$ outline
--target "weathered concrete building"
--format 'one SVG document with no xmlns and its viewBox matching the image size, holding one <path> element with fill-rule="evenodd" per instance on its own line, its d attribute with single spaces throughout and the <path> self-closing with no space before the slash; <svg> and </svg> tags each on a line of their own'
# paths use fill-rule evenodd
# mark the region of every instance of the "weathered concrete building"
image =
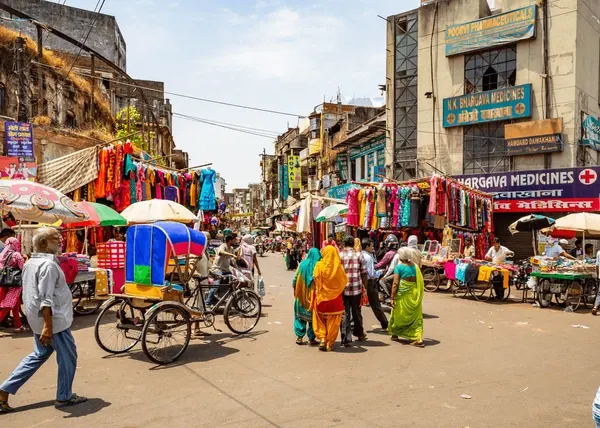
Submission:
<svg viewBox="0 0 600 428">
<path fill-rule="evenodd" d="M 407 179 L 439 172 L 458 177 L 474 187 L 496 193 L 497 233 L 504 233 L 506 224 L 525 212 L 549 212 L 555 217 L 569 211 L 600 211 L 598 200 L 599 122 L 600 58 L 600 21 L 589 18 L 600 15 L 600 3 L 575 0 L 495 0 L 495 10 L 491 10 L 485 0 L 431 1 L 417 9 L 388 18 L 387 56 L 387 123 L 390 140 L 387 165 L 394 178 Z"/>
<path fill-rule="evenodd" d="M 83 41 L 92 27 L 86 44 L 125 71 L 127 63 L 126 58 L 126 44 L 115 17 L 89 10 L 59 4 L 55 2 L 40 0 L 2 0 L 6 5 L 32 16 L 37 20 L 43 23 L 49 24 L 78 41 Z M 79 49 L 68 42 L 50 33 L 45 36 L 44 46 L 50 49 L 76 54 Z M 17 20 L 2 20 L 3 25 L 21 32 L 36 40 L 37 34 L 36 28 L 27 21 Z M 10 19 L 14 17 L 4 11 L 0 11 L 0 16 Z"/>
</svg>

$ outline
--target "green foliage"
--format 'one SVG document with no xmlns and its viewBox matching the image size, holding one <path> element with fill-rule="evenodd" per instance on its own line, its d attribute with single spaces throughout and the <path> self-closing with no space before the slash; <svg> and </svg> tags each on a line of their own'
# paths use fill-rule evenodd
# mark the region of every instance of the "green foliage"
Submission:
<svg viewBox="0 0 600 428">
<path fill-rule="evenodd" d="M 153 131 L 147 130 L 143 133 L 141 132 L 142 128 L 142 118 L 140 112 L 133 106 L 129 106 L 129 133 L 128 130 L 128 107 L 124 108 L 118 112 L 116 116 L 117 122 L 117 127 L 116 138 L 125 141 L 129 139 L 133 145 L 148 153 L 153 156 L 156 155 L 150 148 L 149 142 L 156 140 L 156 133 Z M 139 131 L 137 134 L 127 137 L 130 133 L 131 134 L 137 131 Z"/>
</svg>

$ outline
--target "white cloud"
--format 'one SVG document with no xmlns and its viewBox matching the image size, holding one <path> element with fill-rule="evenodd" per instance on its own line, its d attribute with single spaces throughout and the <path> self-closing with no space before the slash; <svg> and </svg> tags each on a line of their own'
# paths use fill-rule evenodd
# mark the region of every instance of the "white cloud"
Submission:
<svg viewBox="0 0 600 428">
<path fill-rule="evenodd" d="M 290 81 L 305 81 L 308 77 L 315 76 L 322 72 L 321 62 L 328 56 L 337 54 L 344 28 L 343 22 L 337 17 L 287 8 L 282 8 L 244 22 L 250 25 L 234 29 L 238 37 L 225 46 L 220 55 L 203 61 L 205 68 L 222 72 L 243 73 L 258 80 L 279 79 Z M 228 16 L 232 17 L 232 12 L 228 11 Z"/>
</svg>

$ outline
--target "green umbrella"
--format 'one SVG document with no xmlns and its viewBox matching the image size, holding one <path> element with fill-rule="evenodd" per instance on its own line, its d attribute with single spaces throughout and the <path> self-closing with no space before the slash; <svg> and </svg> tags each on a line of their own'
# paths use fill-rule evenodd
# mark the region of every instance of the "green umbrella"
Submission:
<svg viewBox="0 0 600 428">
<path fill-rule="evenodd" d="M 105 205 L 98 203 L 84 201 L 77 203 L 84 213 L 87 213 L 89 218 L 80 222 L 70 223 L 68 227 L 83 227 L 106 226 L 126 226 L 128 223 L 126 219 L 113 209 Z"/>
<path fill-rule="evenodd" d="M 333 204 L 323 209 L 318 215 L 314 221 L 321 222 L 331 220 L 342 215 L 347 214 L 348 210 L 348 206 L 344 204 Z"/>
</svg>

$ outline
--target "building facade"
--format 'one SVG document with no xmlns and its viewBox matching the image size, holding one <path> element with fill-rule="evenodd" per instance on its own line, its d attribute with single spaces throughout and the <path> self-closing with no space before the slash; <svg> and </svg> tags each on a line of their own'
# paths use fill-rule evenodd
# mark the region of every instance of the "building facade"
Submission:
<svg viewBox="0 0 600 428">
<path fill-rule="evenodd" d="M 599 162 L 598 126 L 600 78 L 599 74 L 600 22 L 586 18 L 600 13 L 600 3 L 569 0 L 540 2 L 533 0 L 497 0 L 492 11 L 485 0 L 432 1 L 417 9 L 388 18 L 387 57 L 387 123 L 391 150 L 387 162 L 395 179 L 407 179 L 439 172 L 456 177 L 475 188 L 495 193 L 496 231 L 507 238 L 506 225 L 526 212 L 550 213 L 555 217 L 574 211 L 599 211 Z"/>
</svg>

